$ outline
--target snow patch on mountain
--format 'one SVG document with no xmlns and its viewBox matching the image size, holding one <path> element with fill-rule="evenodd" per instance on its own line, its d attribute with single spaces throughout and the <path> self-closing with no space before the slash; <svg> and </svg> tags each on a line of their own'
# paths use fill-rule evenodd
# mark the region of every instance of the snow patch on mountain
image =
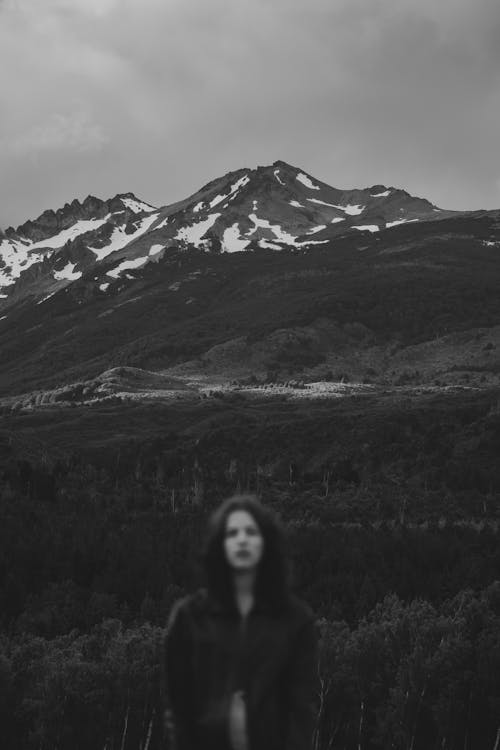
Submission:
<svg viewBox="0 0 500 750">
<path fill-rule="evenodd" d="M 229 193 L 217 195 L 209 204 L 210 208 L 214 207 L 223 200 L 230 199 L 238 192 L 240 188 L 249 183 L 250 179 L 249 179 L 248 175 L 244 175 L 231 186 Z"/>
<path fill-rule="evenodd" d="M 291 206 L 299 208 L 305 208 L 305 206 L 299 202 L 294 200 L 292 200 L 288 202 Z"/>
<path fill-rule="evenodd" d="M 154 256 L 158 254 L 163 250 L 164 250 L 164 246 L 159 244 L 156 244 L 152 245 L 149 251 L 149 257 Z"/>
<path fill-rule="evenodd" d="M 406 219 L 396 220 L 391 222 L 387 222 L 386 224 L 386 228 L 388 228 L 406 223 L 410 223 L 419 221 L 419 219 L 415 218 L 413 219 Z"/>
<path fill-rule="evenodd" d="M 347 206 L 343 207 L 338 207 L 345 211 L 347 214 L 352 215 L 357 215 L 361 214 L 365 207 L 366 206 L 360 206 L 359 204 L 353 205 L 348 204 Z"/>
<path fill-rule="evenodd" d="M 79 279 L 82 275 L 82 271 L 75 272 L 76 263 L 68 262 L 66 266 L 62 270 L 58 271 L 54 271 L 53 275 L 56 280 L 67 280 L 71 281 Z"/>
<path fill-rule="evenodd" d="M 340 222 L 345 221 L 345 218 L 343 217 L 336 217 L 332 219 L 330 223 L 332 223 L 332 224 Z"/>
<path fill-rule="evenodd" d="M 308 201 L 311 202 L 318 204 L 336 208 L 343 208 L 333 204 L 329 203 L 319 199 L 311 198 L 307 198 Z"/>
<path fill-rule="evenodd" d="M 391 191 L 392 190 L 387 189 L 387 190 L 380 193 L 375 194 L 371 194 L 370 197 L 386 197 L 390 195 Z"/>
<path fill-rule="evenodd" d="M 220 213 L 210 214 L 206 219 L 189 226 L 179 229 L 174 239 L 182 240 L 197 245 L 201 240 L 204 234 L 212 227 L 215 222 L 221 215 Z"/>
<path fill-rule="evenodd" d="M 70 227 L 65 229 L 53 236 L 30 245 L 30 249 L 45 248 L 51 248 L 55 249 L 63 247 L 69 241 L 73 240 L 80 235 L 98 229 L 106 223 L 110 216 L 109 213 L 104 219 L 99 219 L 79 220 Z"/>
<path fill-rule="evenodd" d="M 42 253 L 31 253 L 31 245 L 27 246 L 21 242 L 13 240 L 3 240 L 0 244 L 0 257 L 5 263 L 4 268 L 0 268 L 0 287 L 10 285 L 14 280 L 18 278 L 22 271 L 34 264 L 42 261 L 46 255 Z"/>
<path fill-rule="evenodd" d="M 57 293 L 55 292 L 53 292 L 45 296 L 35 304 L 39 305 L 43 303 L 52 297 Z"/>
<path fill-rule="evenodd" d="M 365 206 L 360 206 L 360 204 L 348 204 L 344 206 L 328 203 L 319 199 L 310 198 L 306 199 L 311 202 L 335 208 L 344 212 L 350 215 L 359 215 L 364 210 Z"/>
<path fill-rule="evenodd" d="M 320 186 L 314 185 L 308 176 L 302 173 L 298 173 L 296 177 L 296 180 L 300 182 L 307 187 L 312 190 L 320 190 Z"/>
<path fill-rule="evenodd" d="M 149 261 L 147 256 L 124 261 L 117 266 L 113 269 L 107 271 L 107 275 L 116 278 L 125 270 L 141 268 Z"/>
<path fill-rule="evenodd" d="M 123 227 L 115 227 L 107 245 L 101 248 L 89 247 L 88 249 L 95 253 L 97 261 L 100 261 L 112 253 L 123 248 L 123 247 L 143 234 L 147 231 L 158 217 L 158 213 L 156 211 L 154 214 L 147 216 L 140 220 L 139 227 L 132 233 L 126 233 Z"/>
<path fill-rule="evenodd" d="M 353 228 L 361 231 L 365 230 L 369 231 L 373 233 L 379 231 L 379 229 L 378 225 L 356 225 L 351 228 Z"/>
<path fill-rule="evenodd" d="M 295 243 L 297 247 L 306 246 L 304 245 L 323 244 L 329 242 L 329 241 L 330 240 L 327 239 L 323 240 L 308 240 Z"/>
<path fill-rule="evenodd" d="M 200 201 L 194 206 L 192 210 L 196 213 L 200 211 L 203 207 L 204 205 L 204 201 Z"/>
<path fill-rule="evenodd" d="M 274 175 L 279 183 L 283 186 L 285 186 L 285 184 L 282 180 L 279 175 L 279 169 L 275 169 L 277 170 L 274 170 Z"/>
<path fill-rule="evenodd" d="M 318 226 L 313 228 L 308 231 L 308 234 L 314 234 L 321 231 L 326 228 L 326 225 L 320 225 Z"/>
<path fill-rule="evenodd" d="M 230 253 L 235 252 L 239 252 L 245 250 L 249 243 L 249 239 L 243 239 L 240 235 L 238 223 L 234 223 L 233 225 L 225 230 L 223 234 L 222 241 L 223 250 Z"/>
<path fill-rule="evenodd" d="M 169 222 L 169 216 L 168 216 L 160 222 L 155 228 L 155 230 L 163 228 L 167 226 Z"/>
<path fill-rule="evenodd" d="M 282 250 L 281 246 L 271 242 L 265 239 L 261 239 L 258 243 L 259 247 L 266 249 L 278 250 Z"/>
<path fill-rule="evenodd" d="M 279 225 L 271 225 L 267 219 L 261 219 L 254 213 L 249 215 L 249 219 L 254 223 L 255 228 L 250 230 L 248 234 L 253 234 L 259 227 L 261 228 L 270 230 L 275 236 L 277 240 L 289 244 L 295 244 L 296 238 L 288 233 Z"/>
</svg>

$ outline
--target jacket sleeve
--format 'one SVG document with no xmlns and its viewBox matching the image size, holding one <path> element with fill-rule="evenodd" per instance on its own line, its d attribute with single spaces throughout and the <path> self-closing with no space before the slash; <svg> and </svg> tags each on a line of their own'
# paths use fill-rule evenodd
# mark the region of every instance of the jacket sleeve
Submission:
<svg viewBox="0 0 500 750">
<path fill-rule="evenodd" d="M 192 664 L 191 644 L 187 619 L 182 600 L 175 605 L 169 619 L 164 644 L 164 665 L 165 707 L 165 727 L 170 750 L 192 750 L 194 745 L 191 734 L 193 711 L 193 692 L 191 663 Z"/>
<path fill-rule="evenodd" d="M 320 684 L 319 679 L 318 656 L 318 636 L 315 622 L 312 616 L 300 627 L 292 645 L 292 651 L 287 672 L 286 686 L 288 709 L 288 728 L 286 750 L 311 750 L 317 722 Z"/>
</svg>

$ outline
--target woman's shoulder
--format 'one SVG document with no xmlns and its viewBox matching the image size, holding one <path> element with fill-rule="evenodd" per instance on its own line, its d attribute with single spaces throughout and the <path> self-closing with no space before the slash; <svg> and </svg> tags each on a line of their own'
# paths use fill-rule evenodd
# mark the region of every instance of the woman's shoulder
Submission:
<svg viewBox="0 0 500 750">
<path fill-rule="evenodd" d="M 187 595 L 176 601 L 172 608 L 169 620 L 172 621 L 179 617 L 186 617 L 195 616 L 206 611 L 209 606 L 209 598 L 206 589 L 200 589 Z"/>
</svg>

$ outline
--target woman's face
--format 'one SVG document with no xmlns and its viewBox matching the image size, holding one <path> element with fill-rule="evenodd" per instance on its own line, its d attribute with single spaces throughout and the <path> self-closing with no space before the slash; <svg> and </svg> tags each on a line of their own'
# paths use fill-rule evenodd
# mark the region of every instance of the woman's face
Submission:
<svg viewBox="0 0 500 750">
<path fill-rule="evenodd" d="M 251 514 L 244 510 L 236 510 L 227 515 L 224 540 L 224 549 L 227 562 L 234 571 L 242 572 L 255 570 L 262 557 L 264 546 L 263 536 L 256 522 Z"/>
</svg>

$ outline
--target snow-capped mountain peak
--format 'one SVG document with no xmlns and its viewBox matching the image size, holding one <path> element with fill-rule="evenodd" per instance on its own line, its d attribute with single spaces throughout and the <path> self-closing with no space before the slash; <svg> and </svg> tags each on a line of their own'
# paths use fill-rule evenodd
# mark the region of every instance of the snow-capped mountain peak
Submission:
<svg viewBox="0 0 500 750">
<path fill-rule="evenodd" d="M 42 264 L 46 267 L 46 281 L 64 282 L 78 279 L 87 266 L 129 243 L 135 236 L 147 230 L 156 217 L 156 208 L 139 199 L 132 193 L 124 193 L 105 201 L 90 195 L 82 202 L 76 199 L 56 211 L 46 210 L 37 219 L 28 221 L 16 228 L 9 227 L 0 238 L 0 287 L 11 292 L 38 275 L 34 270 Z M 97 247 L 92 248 L 93 241 Z"/>
<path fill-rule="evenodd" d="M 90 195 L 81 202 L 76 199 L 55 211 L 47 209 L 35 221 L 28 221 L 15 229 L 10 226 L 0 238 L 0 295 L 18 298 L 27 292 L 43 298 L 95 268 L 97 277 L 118 278 L 128 271 L 159 261 L 170 248 L 194 248 L 229 253 L 262 249 L 304 248 L 311 245 L 327 245 L 340 235 L 352 232 L 380 232 L 407 222 L 438 219 L 447 214 L 423 199 L 413 197 L 405 191 L 379 184 L 369 188 L 344 190 L 333 187 L 317 179 L 302 169 L 279 160 L 270 165 L 239 169 L 210 181 L 190 196 L 176 203 L 157 208 L 128 192 L 105 201 Z"/>
</svg>

